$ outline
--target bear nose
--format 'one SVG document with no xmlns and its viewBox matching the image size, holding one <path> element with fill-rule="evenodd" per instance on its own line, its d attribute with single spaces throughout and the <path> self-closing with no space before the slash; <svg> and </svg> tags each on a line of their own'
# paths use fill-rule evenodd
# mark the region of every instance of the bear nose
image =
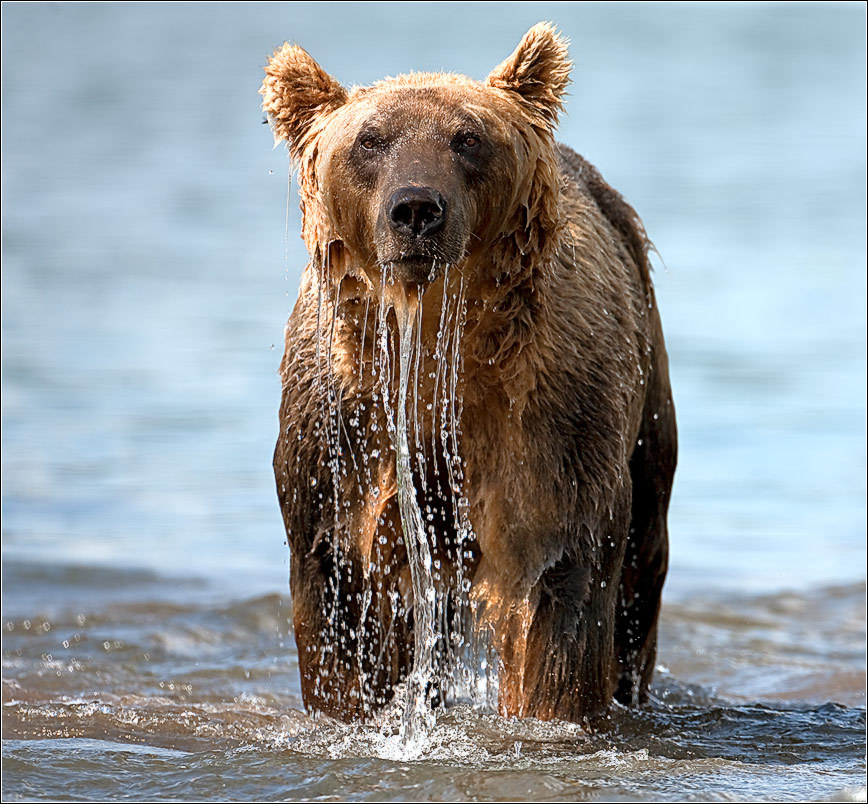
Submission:
<svg viewBox="0 0 868 804">
<path fill-rule="evenodd" d="M 389 202 L 388 217 L 393 229 L 403 235 L 417 237 L 430 235 L 442 227 L 445 221 L 445 204 L 441 195 L 434 188 L 424 187 L 406 187 L 393 192 Z"/>
</svg>

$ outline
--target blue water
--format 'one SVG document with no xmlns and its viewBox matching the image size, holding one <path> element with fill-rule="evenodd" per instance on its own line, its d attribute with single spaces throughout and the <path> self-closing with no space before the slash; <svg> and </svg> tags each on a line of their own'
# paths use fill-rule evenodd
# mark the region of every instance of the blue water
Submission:
<svg viewBox="0 0 868 804">
<path fill-rule="evenodd" d="M 805 765 L 822 775 L 834 753 L 848 757 L 829 791 L 805 783 L 798 794 L 830 793 L 864 783 L 864 754 L 847 718 L 864 717 L 866 161 L 865 11 L 864 4 L 695 4 L 421 3 L 412 4 L 4 4 L 2 8 L 2 519 L 5 622 L 3 702 L 42 701 L 4 721 L 4 793 L 19 798 L 60 795 L 67 780 L 84 799 L 112 793 L 89 782 L 85 764 L 114 756 L 115 726 L 44 738 L 40 717 L 85 691 L 146 697 L 141 710 L 160 721 L 138 663 L 116 690 L 80 669 L 71 686 L 53 687 L 43 656 L 57 631 L 17 643 L 24 620 L 71 623 L 82 611 L 119 611 L 100 636 L 151 645 L 128 607 L 159 613 L 172 606 L 220 636 L 221 600 L 233 617 L 250 606 L 269 622 L 253 640 L 272 664 L 285 663 L 268 695 L 299 717 L 292 638 L 265 600 L 287 608 L 287 552 L 269 464 L 277 430 L 281 334 L 305 261 L 295 189 L 287 202 L 288 160 L 262 122 L 258 90 L 266 57 L 286 39 L 296 40 L 347 85 L 411 70 L 449 69 L 483 79 L 535 21 L 553 20 L 571 40 L 574 80 L 558 136 L 596 165 L 639 211 L 659 253 L 655 274 L 679 418 L 680 460 L 670 517 L 671 563 L 664 599 L 672 626 L 659 658 L 679 690 L 698 684 L 748 702 L 783 700 L 786 706 L 845 704 L 839 743 Z M 243 657 L 211 658 L 216 697 L 244 695 Z M 140 795 L 175 796 L 156 748 L 141 756 Z M 615 785 L 617 795 L 715 796 L 685 771 L 683 786 Z M 728 770 L 729 793 L 775 797 L 785 782 Z M 545 796 L 547 754 L 529 771 L 528 794 Z M 338 774 L 326 793 L 363 796 L 364 783 Z M 796 644 L 807 651 L 791 684 L 786 657 Z M 194 659 L 182 652 L 159 671 L 171 678 Z M 59 788 L 34 783 L 39 766 L 47 766 Z M 810 666 L 829 671 L 806 694 Z M 721 607 L 741 613 L 727 626 L 714 619 Z M 471 792 L 482 799 L 502 789 L 493 782 Z M 81 738 L 81 767 L 64 759 Z M 806 610 L 818 618 L 805 649 Z M 401 786 L 385 786 L 384 797 L 401 798 Z M 236 796 L 266 794 L 252 783 Z M 288 782 L 283 795 L 308 795 Z M 429 788 L 433 799 L 452 788 Z M 240 780 L 244 761 L 232 756 Z"/>
</svg>

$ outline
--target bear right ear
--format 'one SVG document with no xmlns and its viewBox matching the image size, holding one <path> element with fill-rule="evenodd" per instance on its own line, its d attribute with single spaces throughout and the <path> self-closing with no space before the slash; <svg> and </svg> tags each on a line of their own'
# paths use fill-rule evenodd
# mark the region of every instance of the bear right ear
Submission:
<svg viewBox="0 0 868 804">
<path fill-rule="evenodd" d="M 487 84 L 492 87 L 513 92 L 526 108 L 551 127 L 557 122 L 558 113 L 562 107 L 562 99 L 567 87 L 572 63 L 568 60 L 567 42 L 550 23 L 540 22 L 531 28 L 524 36 L 512 54 L 492 71 L 487 79 Z"/>
<path fill-rule="evenodd" d="M 300 158 L 304 141 L 314 119 L 317 115 L 337 108 L 347 101 L 347 93 L 339 82 L 323 70 L 313 58 L 302 48 L 286 43 L 272 57 L 265 69 L 266 75 L 260 91 L 264 98 L 262 106 L 272 127 L 276 142 L 287 140 L 293 158 Z"/>
</svg>

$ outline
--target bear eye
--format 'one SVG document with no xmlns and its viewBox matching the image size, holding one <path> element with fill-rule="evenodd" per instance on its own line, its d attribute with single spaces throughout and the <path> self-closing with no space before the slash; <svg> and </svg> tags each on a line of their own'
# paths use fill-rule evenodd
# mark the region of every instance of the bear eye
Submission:
<svg viewBox="0 0 868 804">
<path fill-rule="evenodd" d="M 370 153 L 381 149 L 383 144 L 382 140 L 378 135 L 368 132 L 361 134 L 358 141 L 359 145 L 362 150 Z"/>
<path fill-rule="evenodd" d="M 469 154 L 477 149 L 481 145 L 482 139 L 480 135 L 473 131 L 462 131 L 455 135 L 452 141 L 452 147 L 456 152 Z"/>
</svg>

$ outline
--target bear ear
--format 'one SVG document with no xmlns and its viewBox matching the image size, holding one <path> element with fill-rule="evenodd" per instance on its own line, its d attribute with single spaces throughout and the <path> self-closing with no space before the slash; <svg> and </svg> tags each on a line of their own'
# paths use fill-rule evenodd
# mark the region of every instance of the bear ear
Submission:
<svg viewBox="0 0 868 804">
<path fill-rule="evenodd" d="M 562 99 L 569 81 L 569 76 L 572 64 L 568 59 L 567 42 L 550 23 L 540 22 L 527 32 L 512 54 L 488 75 L 487 84 L 495 88 L 515 92 L 524 104 L 535 114 L 541 116 L 548 125 L 553 126 L 557 121 L 558 113 L 562 108 Z"/>
<path fill-rule="evenodd" d="M 337 108 L 347 101 L 347 93 L 339 82 L 323 70 L 315 60 L 302 48 L 286 43 L 273 55 L 265 69 L 266 75 L 259 93 L 263 95 L 263 108 L 273 129 L 276 142 L 287 140 L 293 157 L 299 158 L 303 149 L 304 141 L 316 116 Z"/>
</svg>

